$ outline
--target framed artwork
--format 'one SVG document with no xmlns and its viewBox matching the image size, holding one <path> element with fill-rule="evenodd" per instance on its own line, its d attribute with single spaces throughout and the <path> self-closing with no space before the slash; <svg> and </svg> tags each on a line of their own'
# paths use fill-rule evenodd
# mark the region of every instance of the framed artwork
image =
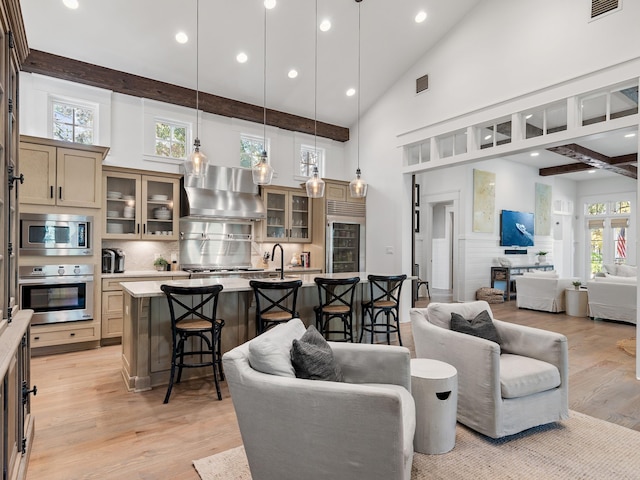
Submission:
<svg viewBox="0 0 640 480">
<path fill-rule="evenodd" d="M 552 190 L 552 186 L 539 183 L 535 183 L 535 233 L 538 235 L 551 235 Z"/>
<path fill-rule="evenodd" d="M 494 233 L 495 213 L 495 191 L 496 177 L 495 173 L 482 171 L 474 169 L 473 172 L 473 223 L 472 232 L 490 233 Z"/>
<path fill-rule="evenodd" d="M 414 231 L 417 233 L 421 232 L 420 231 L 420 212 L 419 210 L 415 210 L 414 213 Z"/>
<path fill-rule="evenodd" d="M 414 184 L 414 190 L 415 206 L 418 207 L 420 206 L 420 185 L 418 184 Z"/>
</svg>

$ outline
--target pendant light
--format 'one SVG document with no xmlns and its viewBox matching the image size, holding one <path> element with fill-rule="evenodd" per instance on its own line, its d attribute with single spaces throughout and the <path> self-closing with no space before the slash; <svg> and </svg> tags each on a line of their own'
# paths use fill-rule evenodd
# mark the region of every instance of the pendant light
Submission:
<svg viewBox="0 0 640 480">
<path fill-rule="evenodd" d="M 263 78 L 263 151 L 257 156 L 257 160 L 252 167 L 252 171 L 253 183 L 257 185 L 268 185 L 271 183 L 274 171 L 269 162 L 268 155 L 266 149 L 267 145 L 266 128 L 266 85 L 267 65 L 266 61 L 267 55 L 267 8 L 273 8 L 273 6 L 269 7 L 265 0 L 264 19 L 264 31 Z"/>
<path fill-rule="evenodd" d="M 194 141 L 194 149 L 185 162 L 185 173 L 190 176 L 202 178 L 206 176 L 208 159 L 200 150 L 199 129 L 199 0 L 196 0 L 196 135 Z"/>
<path fill-rule="evenodd" d="M 317 0 L 315 2 L 315 21 L 314 25 L 315 39 L 315 53 L 314 76 L 314 148 L 315 162 L 312 176 L 306 181 L 306 190 L 308 198 L 322 198 L 324 195 L 325 187 L 325 183 L 319 175 L 318 167 L 317 140 L 317 75 L 318 53 L 318 11 Z"/>
<path fill-rule="evenodd" d="M 361 90 L 361 66 L 360 68 L 361 60 L 361 45 L 360 6 L 361 0 L 355 0 L 358 5 L 358 78 L 357 107 L 358 111 L 357 126 L 358 133 L 357 142 L 357 163 L 356 178 L 351 181 L 349 185 L 350 193 L 351 197 L 358 198 L 362 198 L 366 197 L 368 185 L 361 177 L 361 173 L 359 161 L 360 161 L 360 112 Z"/>
</svg>

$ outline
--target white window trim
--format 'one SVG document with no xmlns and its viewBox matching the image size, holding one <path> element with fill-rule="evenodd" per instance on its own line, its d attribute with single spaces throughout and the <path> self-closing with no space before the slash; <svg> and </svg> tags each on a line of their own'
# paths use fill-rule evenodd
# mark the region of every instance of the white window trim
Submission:
<svg viewBox="0 0 640 480">
<path fill-rule="evenodd" d="M 300 174 L 301 160 L 301 154 L 303 150 L 315 150 L 318 154 L 318 169 L 320 177 L 325 177 L 325 169 L 326 149 L 322 147 L 309 144 L 305 143 L 301 143 L 295 157 L 294 164 L 294 179 L 298 181 L 304 181 L 308 180 L 311 176 L 304 176 Z"/>
<path fill-rule="evenodd" d="M 154 116 L 153 125 L 153 153 L 147 156 L 160 160 L 169 161 L 166 163 L 172 163 L 176 162 L 183 163 L 188 158 L 192 148 L 194 135 L 193 134 L 193 124 L 160 116 Z M 155 132 L 156 124 L 160 122 L 167 123 L 174 127 L 183 127 L 186 129 L 185 144 L 185 158 L 159 155 L 155 154 L 155 143 L 156 137 Z"/>
<path fill-rule="evenodd" d="M 58 95 L 49 94 L 48 97 L 47 115 L 48 113 L 47 127 L 48 137 L 53 139 L 53 104 L 56 103 L 64 104 L 76 107 L 79 107 L 93 110 L 94 114 L 93 131 L 93 145 L 100 145 L 99 130 L 99 116 L 100 112 L 99 107 L 99 103 L 91 102 L 75 98 Z"/>
<path fill-rule="evenodd" d="M 239 144 L 243 139 L 259 142 L 263 144 L 263 148 L 267 151 L 268 155 L 268 163 L 271 164 L 271 160 L 270 155 L 271 154 L 270 147 L 270 138 L 263 135 L 259 135 L 247 133 L 240 132 L 238 139 Z M 244 167 L 240 165 L 240 157 L 239 155 L 237 167 L 242 168 L 248 169 L 250 167 Z"/>
</svg>

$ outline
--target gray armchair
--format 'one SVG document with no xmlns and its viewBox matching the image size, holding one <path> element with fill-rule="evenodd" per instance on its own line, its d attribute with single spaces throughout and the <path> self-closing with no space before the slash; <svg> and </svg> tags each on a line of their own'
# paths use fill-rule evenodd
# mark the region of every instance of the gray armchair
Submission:
<svg viewBox="0 0 640 480">
<path fill-rule="evenodd" d="M 495 438 L 511 435 L 532 427 L 568 418 L 568 349 L 566 337 L 560 334 L 534 328 L 522 326 L 494 319 L 488 303 L 484 301 L 453 304 L 432 303 L 427 308 L 411 309 L 410 314 L 417 357 L 437 359 L 453 365 L 458 371 L 458 403 L 457 420 L 480 433 Z M 484 310 L 488 311 L 502 340 L 502 348 L 497 343 L 470 335 L 450 330 L 451 312 L 456 312 L 469 320 Z"/>
<path fill-rule="evenodd" d="M 224 370 L 235 409 L 253 480 L 321 479 L 366 480 L 409 480 L 413 458 L 413 439 L 415 428 L 415 407 L 410 392 L 410 352 L 405 347 L 329 342 L 336 360 L 342 368 L 344 382 L 308 380 L 262 373 L 251 367 L 249 347 L 255 339 L 223 354 Z M 256 338 L 272 335 L 279 326 Z"/>
</svg>

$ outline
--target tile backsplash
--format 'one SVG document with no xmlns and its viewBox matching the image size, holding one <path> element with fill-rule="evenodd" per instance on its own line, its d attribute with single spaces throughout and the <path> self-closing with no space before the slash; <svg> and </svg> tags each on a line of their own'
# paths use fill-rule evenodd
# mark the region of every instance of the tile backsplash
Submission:
<svg viewBox="0 0 640 480">
<path fill-rule="evenodd" d="M 121 248 L 125 253 L 125 271 L 155 270 L 153 263 L 157 255 L 162 255 L 170 264 L 172 260 L 172 254 L 180 264 L 179 253 L 179 246 L 178 241 L 129 241 L 103 240 L 102 244 L 102 248 Z"/>
</svg>

